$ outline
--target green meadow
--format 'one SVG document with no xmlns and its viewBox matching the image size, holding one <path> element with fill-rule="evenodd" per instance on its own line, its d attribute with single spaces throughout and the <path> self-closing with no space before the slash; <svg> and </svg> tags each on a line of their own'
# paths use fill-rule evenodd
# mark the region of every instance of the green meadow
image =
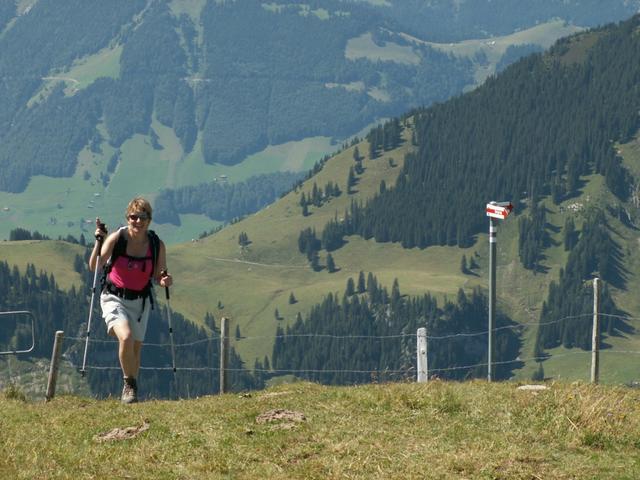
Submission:
<svg viewBox="0 0 640 480">
<path fill-rule="evenodd" d="M 152 401 L 126 406 L 113 399 L 101 401 L 85 397 L 60 395 L 48 403 L 23 401 L 19 389 L 5 388 L 0 400 L 3 440 L 0 444 L 0 473 L 3 478 L 27 479 L 116 478 L 359 479 L 383 478 L 398 479 L 484 478 L 499 479 L 575 478 L 634 479 L 640 475 L 638 451 L 640 444 L 640 395 L 636 389 L 556 382 L 543 386 L 544 390 L 524 390 L 515 382 L 490 383 L 477 381 L 461 383 L 436 381 L 427 383 L 372 384 L 350 387 L 330 387 L 302 382 L 239 395 L 229 394 L 177 401 Z"/>
</svg>

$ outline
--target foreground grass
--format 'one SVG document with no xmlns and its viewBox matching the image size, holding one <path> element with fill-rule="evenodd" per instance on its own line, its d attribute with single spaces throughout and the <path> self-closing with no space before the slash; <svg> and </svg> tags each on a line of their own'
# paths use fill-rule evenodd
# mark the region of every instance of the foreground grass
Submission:
<svg viewBox="0 0 640 480">
<path fill-rule="evenodd" d="M 102 401 L 76 397 L 60 397 L 47 404 L 2 398 L 0 424 L 3 440 L 0 444 L 0 477 L 9 478 L 405 478 L 637 478 L 640 474 L 640 392 L 629 388 L 595 387 L 583 384 L 552 384 L 548 390 L 537 393 L 518 390 L 516 383 L 458 383 L 434 382 L 427 384 L 391 384 L 350 387 L 327 387 L 306 383 L 291 384 L 245 395 L 231 394 L 185 401 L 153 401 L 125 407 L 114 400 Z M 132 439 L 102 442 L 95 437 L 116 428 L 138 427 L 148 422 L 149 428 Z M 276 408 L 304 414 L 305 419 L 259 423 L 257 417 Z"/>
</svg>

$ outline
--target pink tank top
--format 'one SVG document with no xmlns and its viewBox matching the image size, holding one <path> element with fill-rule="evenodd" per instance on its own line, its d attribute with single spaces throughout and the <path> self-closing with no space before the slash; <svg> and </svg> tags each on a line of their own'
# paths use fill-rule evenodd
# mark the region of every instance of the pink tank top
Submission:
<svg viewBox="0 0 640 480">
<path fill-rule="evenodd" d="M 147 286 L 152 273 L 152 257 L 151 246 L 149 245 L 146 257 L 130 257 L 126 255 L 122 255 L 117 258 L 109 274 L 109 279 L 116 287 L 123 288 L 130 290 L 141 291 Z"/>
</svg>

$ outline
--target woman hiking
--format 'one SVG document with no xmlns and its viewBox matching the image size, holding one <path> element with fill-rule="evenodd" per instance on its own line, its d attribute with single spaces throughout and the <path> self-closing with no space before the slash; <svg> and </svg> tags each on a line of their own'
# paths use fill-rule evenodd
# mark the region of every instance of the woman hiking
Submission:
<svg viewBox="0 0 640 480">
<path fill-rule="evenodd" d="M 172 286 L 172 277 L 167 273 L 165 245 L 149 227 L 152 217 L 152 208 L 149 202 L 141 197 L 135 197 L 128 205 L 126 212 L 127 225 L 108 235 L 105 225 L 96 219 L 96 242 L 89 260 L 89 267 L 92 272 L 97 268 L 105 268 L 105 274 L 100 301 L 108 334 L 117 337 L 119 344 L 118 355 L 124 378 L 124 384 L 121 399 L 122 403 L 133 403 L 138 401 L 138 387 L 137 382 L 140 365 L 141 353 L 149 316 L 153 304 L 152 287 L 152 280 L 164 287 Z"/>
</svg>

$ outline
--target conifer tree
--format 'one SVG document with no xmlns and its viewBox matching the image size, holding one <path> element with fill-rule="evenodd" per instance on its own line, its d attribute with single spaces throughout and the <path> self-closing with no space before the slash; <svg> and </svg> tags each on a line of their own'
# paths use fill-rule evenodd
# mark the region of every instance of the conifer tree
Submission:
<svg viewBox="0 0 640 480">
<path fill-rule="evenodd" d="M 251 243 L 246 232 L 243 231 L 242 233 L 241 231 L 238 237 L 238 244 L 242 246 L 247 246 Z"/>
<path fill-rule="evenodd" d="M 347 193 L 350 194 L 352 193 L 352 188 L 355 184 L 355 175 L 353 167 L 350 167 L 349 169 L 347 181 Z"/>
<path fill-rule="evenodd" d="M 334 273 L 336 270 L 336 266 L 333 257 L 330 252 L 329 254 L 328 252 L 326 261 L 327 267 L 327 269 L 329 273 Z"/>
<path fill-rule="evenodd" d="M 377 157 L 377 146 L 373 138 L 372 137 L 369 141 L 369 158 L 373 160 Z"/>
<path fill-rule="evenodd" d="M 353 296 L 355 293 L 355 283 L 353 279 L 354 278 L 349 277 L 347 281 L 345 292 L 346 297 L 347 296 Z"/>
<path fill-rule="evenodd" d="M 313 250 L 310 256 L 310 265 L 313 271 L 320 271 L 321 267 L 319 263 L 319 256 L 317 250 Z"/>
<path fill-rule="evenodd" d="M 572 250 L 576 243 L 577 237 L 577 233 L 575 228 L 575 224 L 572 217 L 568 217 L 565 222 L 564 233 L 564 248 L 566 252 Z"/>
<path fill-rule="evenodd" d="M 360 271 L 358 276 L 357 287 L 357 293 L 364 293 L 366 290 L 365 278 L 364 273 L 363 271 Z"/>
<path fill-rule="evenodd" d="M 212 331 L 215 331 L 216 327 L 215 324 L 215 320 L 214 316 L 210 313 L 206 312 L 204 320 L 205 325 Z"/>
<path fill-rule="evenodd" d="M 401 298 L 399 283 L 397 278 L 394 278 L 392 289 L 391 297 L 391 301 L 393 305 L 397 304 L 397 303 Z"/>
</svg>

